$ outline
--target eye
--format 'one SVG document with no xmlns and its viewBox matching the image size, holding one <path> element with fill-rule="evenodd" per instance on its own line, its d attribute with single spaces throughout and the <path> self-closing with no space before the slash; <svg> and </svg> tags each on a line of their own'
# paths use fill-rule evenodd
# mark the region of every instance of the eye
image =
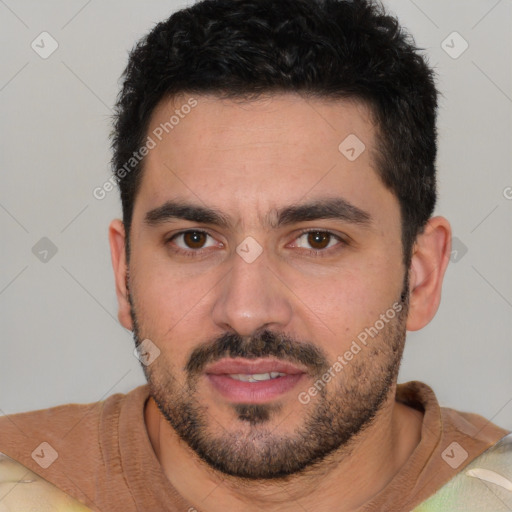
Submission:
<svg viewBox="0 0 512 512">
<path fill-rule="evenodd" d="M 302 232 L 299 236 L 295 238 L 294 243 L 290 246 L 303 249 L 312 256 L 321 256 L 326 255 L 349 244 L 340 236 L 329 231 L 321 230 L 312 230 L 310 229 Z M 199 256 L 206 250 L 217 245 L 223 246 L 222 242 L 217 242 L 214 237 L 205 231 L 199 230 L 187 230 L 175 234 L 168 239 L 166 243 L 174 253 L 192 257 Z"/>
<path fill-rule="evenodd" d="M 211 235 L 205 231 L 195 230 L 187 230 L 174 235 L 167 241 L 170 242 L 178 248 L 177 252 L 189 253 L 192 252 L 198 252 L 199 250 L 214 246 L 215 245 L 215 241 Z"/>
<path fill-rule="evenodd" d="M 325 251 L 339 244 L 343 245 L 347 243 L 339 236 L 329 231 L 315 230 L 305 231 L 296 238 L 295 247 L 307 249 L 312 253 L 315 254 Z"/>
</svg>

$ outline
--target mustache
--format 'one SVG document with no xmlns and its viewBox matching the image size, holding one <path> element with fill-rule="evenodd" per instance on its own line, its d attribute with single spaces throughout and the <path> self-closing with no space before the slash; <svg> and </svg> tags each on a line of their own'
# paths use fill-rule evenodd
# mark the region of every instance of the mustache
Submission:
<svg viewBox="0 0 512 512">
<path fill-rule="evenodd" d="M 329 367 L 327 358 L 319 348 L 310 343 L 298 341 L 286 335 L 274 333 L 268 330 L 264 330 L 259 335 L 248 337 L 243 337 L 235 333 L 227 333 L 194 349 L 185 367 L 185 371 L 191 376 L 197 375 L 203 372 L 206 366 L 226 357 L 254 359 L 265 357 L 271 357 L 304 366 L 314 375 L 324 373 Z"/>
</svg>

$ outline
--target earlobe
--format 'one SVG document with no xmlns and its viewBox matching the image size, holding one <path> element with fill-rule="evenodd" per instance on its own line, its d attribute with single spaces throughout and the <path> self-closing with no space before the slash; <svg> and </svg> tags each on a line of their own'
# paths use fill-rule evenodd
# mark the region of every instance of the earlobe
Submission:
<svg viewBox="0 0 512 512">
<path fill-rule="evenodd" d="M 111 252 L 111 256 L 116 286 L 116 293 L 118 301 L 118 318 L 123 327 L 129 330 L 133 330 L 132 321 L 130 311 L 130 304 L 128 298 L 128 268 L 126 260 L 126 253 L 125 249 L 126 239 L 124 225 L 120 219 L 115 219 L 110 223 L 109 230 L 109 240 Z"/>
<path fill-rule="evenodd" d="M 407 330 L 412 331 L 421 329 L 429 323 L 435 315 L 440 303 L 443 278 L 449 261 L 451 246 L 451 230 L 449 222 L 444 217 L 433 217 L 428 222 L 423 232 L 418 236 L 414 245 L 409 274 L 410 299 L 407 323 Z"/>
</svg>

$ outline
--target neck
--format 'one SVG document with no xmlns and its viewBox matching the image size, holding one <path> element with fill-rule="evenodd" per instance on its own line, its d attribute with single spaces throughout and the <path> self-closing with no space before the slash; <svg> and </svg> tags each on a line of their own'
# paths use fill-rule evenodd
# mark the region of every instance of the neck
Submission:
<svg viewBox="0 0 512 512">
<path fill-rule="evenodd" d="M 213 469 L 200 459 L 178 436 L 162 415 L 151 397 L 146 404 L 145 419 L 149 437 L 156 455 L 169 481 L 190 505 L 206 512 L 212 512 L 242 509 L 249 512 L 262 510 L 285 512 L 297 510 L 298 504 L 307 510 L 335 510 L 339 512 L 354 511 L 382 490 L 405 463 L 419 443 L 422 423 L 422 414 L 394 400 L 395 388 L 389 393 L 388 399 L 371 424 L 347 445 L 308 471 L 284 479 L 249 481 L 228 476 Z"/>
</svg>

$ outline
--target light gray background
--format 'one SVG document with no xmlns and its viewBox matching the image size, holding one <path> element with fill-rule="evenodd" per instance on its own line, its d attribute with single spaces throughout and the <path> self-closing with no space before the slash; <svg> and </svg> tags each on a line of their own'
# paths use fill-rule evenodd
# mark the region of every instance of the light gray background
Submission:
<svg viewBox="0 0 512 512">
<path fill-rule="evenodd" d="M 186 3 L 171 1 L 55 1 L 0 0 L 0 106 L 1 110 L 0 197 L 1 250 L 0 273 L 1 348 L 0 355 L 0 415 L 64 403 L 96 401 L 116 392 L 125 392 L 145 381 L 133 351 L 132 336 L 117 322 L 117 306 L 107 236 L 109 219 L 121 215 L 117 190 L 101 201 L 94 198 L 91 191 L 109 178 L 109 139 L 111 108 L 118 90 L 118 79 L 126 63 L 127 52 L 141 35 Z M 511 111 L 512 0 L 396 0 L 385 2 L 415 37 L 417 45 L 427 49 L 431 64 L 436 68 L 442 93 L 439 123 L 439 201 L 437 211 L 451 220 L 459 251 L 447 273 L 441 307 L 434 321 L 422 331 L 409 334 L 400 381 L 419 379 L 433 386 L 442 404 L 479 413 L 512 430 L 512 294 L 511 251 L 512 200 L 505 198 L 504 189 L 512 186 L 511 163 Z M 31 47 L 31 43 L 42 31 L 48 31 L 60 46 L 48 59 L 42 59 Z M 469 48 L 455 60 L 440 45 L 455 30 L 469 43 Z M 54 243 L 59 251 L 44 264 L 32 253 L 32 248 L 44 236 Z M 461 49 L 461 39 L 451 36 L 445 44 L 452 46 L 452 53 Z"/>
</svg>

